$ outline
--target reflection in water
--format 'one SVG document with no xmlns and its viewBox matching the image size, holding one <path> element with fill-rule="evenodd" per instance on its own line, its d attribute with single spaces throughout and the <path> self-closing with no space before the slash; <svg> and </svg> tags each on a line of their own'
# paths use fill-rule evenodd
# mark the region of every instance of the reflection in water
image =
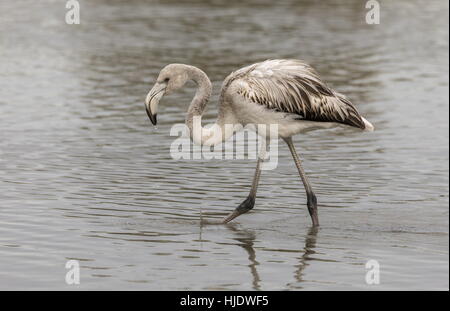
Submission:
<svg viewBox="0 0 450 311">
<path fill-rule="evenodd" d="M 298 282 L 302 282 L 303 278 L 303 275 L 304 271 L 308 264 L 308 260 L 311 260 L 310 255 L 315 254 L 314 248 L 316 247 L 316 243 L 317 235 L 319 228 L 315 227 L 311 227 L 308 231 L 305 238 L 305 243 L 302 256 L 299 259 L 299 264 L 295 266 L 297 268 L 294 274 L 294 276 L 297 281 Z"/>
<path fill-rule="evenodd" d="M 260 282 L 261 280 L 257 268 L 260 263 L 256 259 L 256 252 L 254 247 L 256 236 L 254 231 L 243 229 L 239 229 L 237 225 L 233 224 L 227 224 L 226 227 L 237 235 L 233 239 L 240 243 L 235 244 L 241 247 L 247 252 L 248 256 L 250 272 L 252 277 L 252 288 L 256 290 L 261 290 Z M 308 265 L 308 261 L 311 260 L 310 255 L 315 254 L 314 248 L 316 247 L 317 234 L 320 228 L 315 227 L 310 227 L 305 237 L 304 247 L 299 251 L 303 254 L 299 259 L 299 263 L 294 266 L 295 270 L 294 275 L 295 280 L 300 283 L 303 281 L 302 276 L 303 278 L 304 271 Z M 285 286 L 290 287 L 289 283 Z"/>
<path fill-rule="evenodd" d="M 260 290 L 260 278 L 257 269 L 259 263 L 256 259 L 256 254 L 255 250 L 253 246 L 255 241 L 255 233 L 248 230 L 239 230 L 236 225 L 229 223 L 225 226 L 237 235 L 234 239 L 238 242 L 240 242 L 235 245 L 242 247 L 247 253 L 249 262 L 248 267 L 250 268 L 250 272 L 252 277 L 252 288 L 255 290 Z"/>
</svg>

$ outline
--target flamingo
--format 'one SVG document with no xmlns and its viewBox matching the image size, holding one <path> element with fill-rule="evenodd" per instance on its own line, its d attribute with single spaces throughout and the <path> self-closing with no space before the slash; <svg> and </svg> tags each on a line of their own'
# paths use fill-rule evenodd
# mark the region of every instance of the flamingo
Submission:
<svg viewBox="0 0 450 311">
<path fill-rule="evenodd" d="M 348 99 L 325 84 L 314 69 L 303 61 L 292 59 L 272 59 L 249 65 L 231 73 L 223 82 L 219 99 L 218 116 L 214 125 L 209 128 L 202 128 L 201 117 L 212 93 L 212 85 L 205 72 L 194 66 L 182 64 L 169 64 L 161 70 L 155 84 L 146 97 L 145 102 L 146 112 L 153 125 L 157 125 L 157 114 L 159 102 L 163 96 L 183 87 L 187 81 L 192 80 L 198 86 L 187 112 L 185 122 L 189 130 L 191 139 L 197 144 L 216 145 L 225 141 L 233 135 L 233 131 L 227 130 L 226 124 L 239 124 L 243 125 L 254 124 L 278 124 L 278 136 L 286 142 L 291 153 L 306 192 L 307 208 L 311 218 L 313 227 L 319 227 L 319 222 L 316 196 L 307 178 L 299 156 L 296 151 L 292 140 L 292 136 L 311 129 L 329 127 L 337 124 L 341 124 L 367 131 L 374 131 L 373 125 L 362 116 Z M 260 177 L 262 157 L 258 157 L 256 168 L 250 192 L 246 199 L 232 212 L 222 222 L 227 223 L 254 208 L 257 189 Z M 200 122 L 194 122 L 196 117 Z"/>
</svg>

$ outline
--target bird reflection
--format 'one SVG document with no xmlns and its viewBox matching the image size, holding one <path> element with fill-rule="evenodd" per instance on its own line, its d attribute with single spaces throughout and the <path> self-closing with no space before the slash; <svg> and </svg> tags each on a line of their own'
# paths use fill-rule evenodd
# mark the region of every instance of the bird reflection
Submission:
<svg viewBox="0 0 450 311">
<path fill-rule="evenodd" d="M 247 266 L 249 267 L 252 278 L 252 288 L 255 290 L 261 290 L 261 280 L 257 268 L 260 264 L 256 259 L 256 252 L 253 246 L 255 242 L 256 238 L 255 232 L 240 228 L 236 223 L 229 223 L 224 226 L 233 232 L 235 236 L 231 238 L 239 243 L 237 245 L 243 248 L 247 253 L 249 262 Z M 294 278 L 298 283 L 302 282 L 305 269 L 309 265 L 307 261 L 311 260 L 310 256 L 316 253 L 315 248 L 316 248 L 317 236 L 319 228 L 313 226 L 308 229 L 306 234 L 303 248 L 299 250 L 302 254 L 299 258 L 299 263 L 295 265 Z M 202 240 L 201 234 L 204 225 L 218 225 L 222 223 L 205 220 L 201 217 L 200 226 L 200 233 L 199 240 Z M 294 284 L 286 283 L 287 287 L 289 287 Z"/>
<path fill-rule="evenodd" d="M 260 263 L 256 259 L 256 253 L 253 247 L 256 236 L 253 231 L 239 229 L 235 224 L 228 224 L 227 228 L 239 235 L 233 239 L 239 242 L 237 245 L 241 246 L 248 253 L 249 265 L 248 263 L 253 280 L 252 284 L 254 290 L 261 290 L 261 280 L 257 268 Z M 295 265 L 294 277 L 297 282 L 302 282 L 305 268 L 308 266 L 308 260 L 310 260 L 310 255 L 315 254 L 315 250 L 317 238 L 318 228 L 316 227 L 310 227 L 306 235 L 303 249 L 302 250 L 303 254 L 300 258 L 299 264 Z"/>
<path fill-rule="evenodd" d="M 305 268 L 308 266 L 308 260 L 311 260 L 310 255 L 315 254 L 314 248 L 316 247 L 316 244 L 318 229 L 317 227 L 311 227 L 308 231 L 305 240 L 305 242 L 303 250 L 303 254 L 299 259 L 299 264 L 295 266 L 297 268 L 294 273 L 294 277 L 298 283 L 303 281 L 303 276 Z"/>
<path fill-rule="evenodd" d="M 239 242 L 237 245 L 242 247 L 248 254 L 249 263 L 248 266 L 250 270 L 253 280 L 252 282 L 252 286 L 254 290 L 261 290 L 260 283 L 260 278 L 257 269 L 259 263 L 256 259 L 256 253 L 253 246 L 255 239 L 255 233 L 251 231 L 247 230 L 238 229 L 235 224 L 227 224 L 226 227 L 238 235 L 232 239 Z"/>
</svg>

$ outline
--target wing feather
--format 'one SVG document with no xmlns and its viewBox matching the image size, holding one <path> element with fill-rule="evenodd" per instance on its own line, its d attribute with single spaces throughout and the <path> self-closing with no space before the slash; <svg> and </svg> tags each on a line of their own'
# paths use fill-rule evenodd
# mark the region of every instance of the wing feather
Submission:
<svg viewBox="0 0 450 311">
<path fill-rule="evenodd" d="M 225 80 L 221 93 L 224 93 L 228 85 L 232 82 L 239 79 L 242 83 L 238 93 L 255 103 L 277 111 L 299 115 L 304 120 L 341 123 L 364 129 L 365 125 L 362 118 L 356 109 L 346 97 L 328 87 L 319 77 L 313 68 L 300 60 L 269 60 L 239 69 Z"/>
</svg>

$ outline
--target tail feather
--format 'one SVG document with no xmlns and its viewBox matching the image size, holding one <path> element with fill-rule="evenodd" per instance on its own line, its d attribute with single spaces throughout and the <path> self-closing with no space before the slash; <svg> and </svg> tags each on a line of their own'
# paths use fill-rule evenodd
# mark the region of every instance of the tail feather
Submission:
<svg viewBox="0 0 450 311">
<path fill-rule="evenodd" d="M 370 131 L 370 132 L 374 131 L 375 128 L 374 127 L 370 122 L 363 117 L 362 118 L 362 119 L 364 123 L 365 127 L 364 130 L 366 131 Z"/>
</svg>

